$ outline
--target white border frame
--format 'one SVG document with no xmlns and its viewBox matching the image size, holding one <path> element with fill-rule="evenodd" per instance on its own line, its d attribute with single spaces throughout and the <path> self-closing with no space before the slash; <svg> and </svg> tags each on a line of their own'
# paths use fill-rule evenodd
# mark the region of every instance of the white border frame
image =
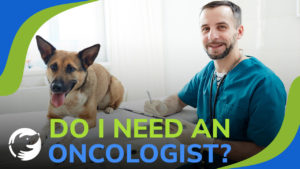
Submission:
<svg viewBox="0 0 300 169">
<path fill-rule="evenodd" d="M 296 3 L 296 16 L 299 17 L 300 17 L 300 0 L 297 0 Z"/>
</svg>

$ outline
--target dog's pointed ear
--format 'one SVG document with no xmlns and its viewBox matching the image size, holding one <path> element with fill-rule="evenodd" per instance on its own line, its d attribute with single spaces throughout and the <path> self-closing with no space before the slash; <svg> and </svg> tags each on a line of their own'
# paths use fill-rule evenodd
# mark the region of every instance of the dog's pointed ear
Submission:
<svg viewBox="0 0 300 169">
<path fill-rule="evenodd" d="M 98 54 L 100 48 L 100 44 L 95 44 L 97 45 L 94 45 L 85 49 L 84 49 L 78 53 L 78 56 L 81 61 L 82 65 L 82 67 L 86 70 L 89 66 L 93 64 L 94 61 Z"/>
<path fill-rule="evenodd" d="M 41 56 L 45 63 L 46 64 L 47 64 L 51 57 L 55 52 L 56 49 L 48 42 L 41 37 L 42 36 L 37 35 L 36 38 L 38 48 L 40 52 Z"/>
</svg>

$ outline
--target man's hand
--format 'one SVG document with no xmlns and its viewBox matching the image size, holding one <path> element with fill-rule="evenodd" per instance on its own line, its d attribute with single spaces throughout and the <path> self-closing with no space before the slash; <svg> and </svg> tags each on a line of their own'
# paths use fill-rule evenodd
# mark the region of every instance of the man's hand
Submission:
<svg viewBox="0 0 300 169">
<path fill-rule="evenodd" d="M 144 111 L 152 114 L 162 116 L 166 116 L 182 111 L 182 109 L 187 105 L 183 103 L 176 94 L 174 95 L 168 96 L 167 98 L 162 101 L 158 100 L 153 100 L 150 104 L 150 101 L 146 101 L 144 105 Z"/>
<path fill-rule="evenodd" d="M 183 130 L 180 136 L 176 138 L 179 141 L 183 144 L 189 145 L 192 144 L 213 144 L 214 139 L 206 137 L 204 134 L 197 134 L 195 138 L 191 138 L 192 135 L 196 126 L 196 125 L 187 121 L 180 119 L 181 122 L 183 127 Z M 176 132 L 178 129 L 177 125 L 171 123 L 170 126 L 170 130 L 174 132 Z"/>
<path fill-rule="evenodd" d="M 168 111 L 167 105 L 161 101 L 159 100 L 153 100 L 150 104 L 150 101 L 146 101 L 144 105 L 144 111 L 158 116 L 163 116 L 167 115 Z"/>
</svg>

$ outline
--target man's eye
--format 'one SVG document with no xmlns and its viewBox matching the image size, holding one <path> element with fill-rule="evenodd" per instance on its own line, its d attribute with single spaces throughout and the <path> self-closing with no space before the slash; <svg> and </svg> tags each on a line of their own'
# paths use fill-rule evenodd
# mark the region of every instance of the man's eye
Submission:
<svg viewBox="0 0 300 169">
<path fill-rule="evenodd" d="M 76 69 L 70 65 L 67 65 L 66 71 L 67 73 L 71 73 L 75 71 Z"/>
<path fill-rule="evenodd" d="M 222 25 L 217 27 L 221 30 L 225 30 L 226 28 L 227 27 Z"/>
<path fill-rule="evenodd" d="M 56 63 L 51 65 L 50 64 L 50 69 L 54 72 L 56 72 L 58 69 L 58 67 Z"/>
<path fill-rule="evenodd" d="M 208 32 L 209 30 L 209 28 L 207 27 L 203 27 L 202 30 L 202 32 Z"/>
</svg>

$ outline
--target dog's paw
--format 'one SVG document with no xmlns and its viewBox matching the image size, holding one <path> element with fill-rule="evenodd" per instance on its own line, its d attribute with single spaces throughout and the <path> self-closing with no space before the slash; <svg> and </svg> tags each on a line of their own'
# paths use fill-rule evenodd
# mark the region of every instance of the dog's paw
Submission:
<svg viewBox="0 0 300 169">
<path fill-rule="evenodd" d="M 114 110 L 112 107 L 108 107 L 103 111 L 107 114 L 111 114 Z"/>
<path fill-rule="evenodd" d="M 55 159 L 59 159 L 62 158 L 62 154 L 63 156 L 62 151 L 63 150 L 57 149 L 56 148 L 53 152 L 53 155 Z M 68 163 L 66 161 L 68 160 L 65 160 L 59 163 L 54 163 L 54 166 L 61 166 L 61 167 L 66 165 Z"/>
<path fill-rule="evenodd" d="M 44 146 L 49 137 L 49 135 L 47 134 L 42 134 L 40 135 L 41 141 L 41 145 Z"/>
<path fill-rule="evenodd" d="M 53 155 L 56 159 L 60 159 L 62 156 L 62 150 L 59 149 L 55 149 L 53 153 Z"/>
</svg>

